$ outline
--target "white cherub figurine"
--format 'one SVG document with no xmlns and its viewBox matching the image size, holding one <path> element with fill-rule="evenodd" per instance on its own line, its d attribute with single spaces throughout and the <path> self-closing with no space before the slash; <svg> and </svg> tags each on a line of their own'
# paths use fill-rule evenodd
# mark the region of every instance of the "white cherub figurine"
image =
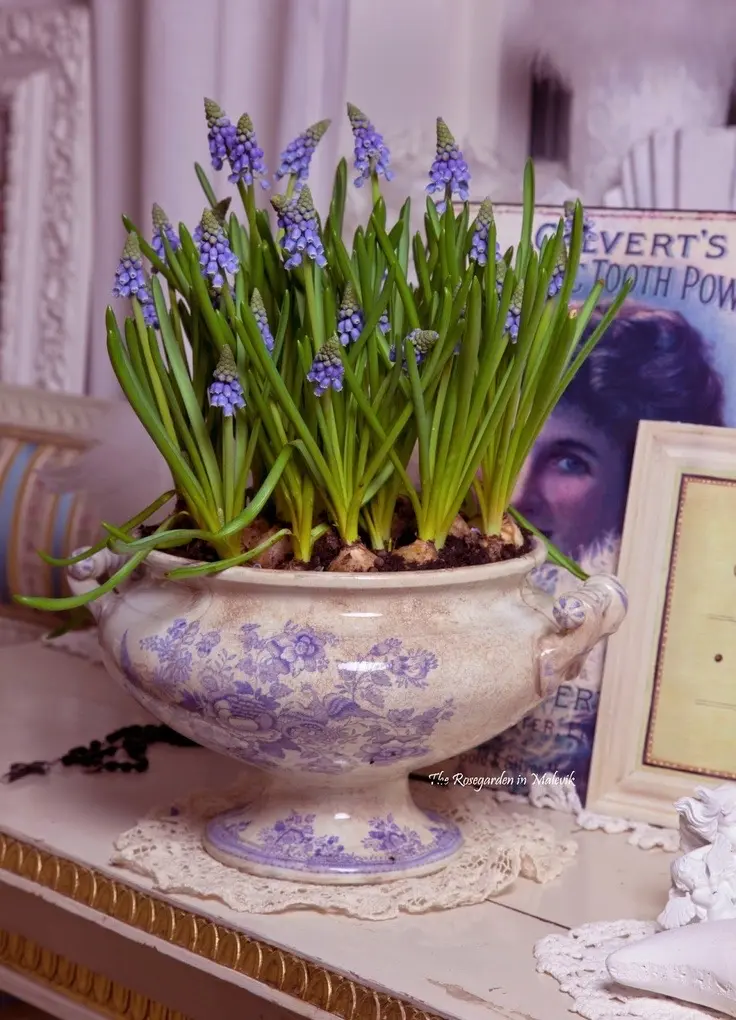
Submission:
<svg viewBox="0 0 736 1020">
<path fill-rule="evenodd" d="M 664 929 L 676 928 L 695 922 L 721 920 L 736 918 L 736 857 L 726 836 L 719 833 L 713 844 L 706 844 L 677 858 L 671 865 L 672 884 L 667 905 L 658 918 L 659 925 Z"/>
<path fill-rule="evenodd" d="M 736 850 L 736 784 L 730 783 L 713 788 L 697 787 L 694 796 L 683 798 L 674 804 L 679 815 L 680 843 L 682 851 L 686 853 L 708 844 L 714 843 L 718 834 L 722 834 L 728 841 L 732 850 Z"/>
</svg>

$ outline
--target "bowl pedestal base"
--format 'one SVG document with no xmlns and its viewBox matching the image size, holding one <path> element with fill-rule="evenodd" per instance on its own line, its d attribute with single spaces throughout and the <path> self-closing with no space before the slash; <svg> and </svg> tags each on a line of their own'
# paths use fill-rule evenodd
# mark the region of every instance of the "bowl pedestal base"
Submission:
<svg viewBox="0 0 736 1020">
<path fill-rule="evenodd" d="M 266 777 L 264 785 L 247 805 L 210 819 L 203 840 L 206 850 L 223 864 L 263 877 L 322 884 L 370 884 L 429 874 L 442 869 L 462 846 L 462 835 L 454 823 L 433 813 L 425 813 L 415 805 L 410 794 L 408 777 L 367 779 L 358 786 L 354 779 L 349 785 L 343 777 L 323 776 L 283 775 L 276 778 Z"/>
</svg>

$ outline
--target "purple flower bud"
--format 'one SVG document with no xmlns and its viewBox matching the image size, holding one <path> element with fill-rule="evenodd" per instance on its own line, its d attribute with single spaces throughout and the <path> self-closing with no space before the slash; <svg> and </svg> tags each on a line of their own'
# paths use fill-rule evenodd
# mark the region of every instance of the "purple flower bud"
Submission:
<svg viewBox="0 0 736 1020">
<path fill-rule="evenodd" d="M 153 234 L 152 239 L 152 246 L 159 258 L 166 264 L 166 253 L 163 240 L 164 236 L 173 252 L 182 246 L 178 236 L 160 205 L 154 203 L 152 209 Z"/>
<path fill-rule="evenodd" d="M 564 204 L 564 217 L 563 238 L 568 247 L 571 243 L 576 202 L 567 200 Z M 589 241 L 593 241 L 597 236 L 593 223 L 584 211 L 583 213 L 582 232 L 582 245 L 584 246 Z"/>
<path fill-rule="evenodd" d="M 275 176 L 279 179 L 288 176 L 295 178 L 297 186 L 302 185 L 308 178 L 311 161 L 318 144 L 330 125 L 330 120 L 322 120 L 312 125 L 288 144 L 286 148 L 281 154 L 279 160 L 279 166 Z"/>
<path fill-rule="evenodd" d="M 330 388 L 338 392 L 343 389 L 344 368 L 341 356 L 341 343 L 337 336 L 333 335 L 320 348 L 315 357 L 310 371 L 307 375 L 307 379 L 315 385 L 314 392 L 316 397 L 322 396 Z"/>
<path fill-rule="evenodd" d="M 391 327 L 387 311 L 384 311 L 381 316 L 378 322 L 378 327 L 382 334 L 386 335 L 385 334 L 389 332 Z"/>
<path fill-rule="evenodd" d="M 221 170 L 227 157 L 236 133 L 236 129 L 219 105 L 212 100 L 205 98 L 204 103 L 205 112 L 208 128 L 208 139 L 211 162 L 214 170 Z"/>
<path fill-rule="evenodd" d="M 254 289 L 250 304 L 251 310 L 255 318 L 264 343 L 269 352 L 272 352 L 274 347 L 274 339 L 270 329 L 264 304 L 258 289 Z"/>
<path fill-rule="evenodd" d="M 280 244 L 286 257 L 284 265 L 287 270 L 301 265 L 305 255 L 322 268 L 327 264 L 320 235 L 317 215 L 309 188 L 305 184 L 297 195 L 288 200 L 282 195 L 275 195 L 271 201 L 278 217 L 278 226 L 285 232 Z"/>
<path fill-rule="evenodd" d="M 242 387 L 238 377 L 237 369 L 232 351 L 227 345 L 223 350 L 213 376 L 213 381 L 208 389 L 209 402 L 212 407 L 221 407 L 225 417 L 232 417 L 236 410 L 246 407 Z"/>
<path fill-rule="evenodd" d="M 406 337 L 404 343 L 404 350 L 406 350 L 406 343 L 411 342 L 413 346 L 417 365 L 421 364 L 439 339 L 439 333 L 429 330 L 413 329 Z M 390 360 L 396 362 L 396 348 L 392 346 L 389 353 Z M 404 367 L 406 367 L 406 352 L 404 355 Z"/>
<path fill-rule="evenodd" d="M 564 247 L 562 248 L 556 260 L 550 279 L 548 289 L 548 298 L 554 298 L 561 290 L 566 269 L 567 260 Z"/>
<path fill-rule="evenodd" d="M 236 132 L 229 142 L 229 147 L 227 157 L 232 171 L 228 178 L 231 183 L 237 183 L 242 182 L 249 186 L 257 179 L 263 189 L 268 189 L 269 185 L 265 178 L 267 171 L 264 160 L 264 152 L 258 145 L 252 120 L 248 114 L 243 114 L 238 121 Z"/>
<path fill-rule="evenodd" d="M 441 191 L 443 198 L 437 205 L 438 212 L 443 212 L 449 199 L 455 194 L 463 202 L 469 199 L 470 172 L 453 136 L 442 118 L 437 118 L 437 131 L 436 154 L 429 173 L 430 182 L 426 187 L 426 191 L 430 194 Z"/>
<path fill-rule="evenodd" d="M 366 181 L 370 180 L 372 174 L 383 176 L 388 181 L 392 180 L 394 173 L 389 167 L 390 153 L 385 144 L 383 137 L 374 127 L 365 114 L 352 104 L 348 102 L 347 109 L 354 137 L 354 167 L 359 175 L 354 182 L 357 187 L 361 187 Z"/>
<path fill-rule="evenodd" d="M 356 295 L 352 285 L 348 282 L 337 317 L 337 331 L 341 344 L 345 346 L 359 338 L 365 323 L 363 313 L 358 303 Z"/>
<path fill-rule="evenodd" d="M 212 286 L 221 288 L 225 281 L 221 271 L 234 274 L 239 270 L 239 261 L 231 249 L 225 232 L 215 213 L 210 209 L 205 209 L 200 224 L 200 235 L 196 243 L 200 254 L 199 260 L 203 275 L 210 277 Z"/>
<path fill-rule="evenodd" d="M 515 288 L 507 315 L 505 326 L 505 332 L 509 334 L 512 343 L 517 343 L 523 298 L 523 281 L 520 281 Z"/>
<path fill-rule="evenodd" d="M 493 211 L 490 199 L 486 198 L 482 203 L 477 217 L 469 255 L 469 259 L 484 267 L 487 263 L 488 251 L 488 238 L 490 227 L 493 221 Z M 500 245 L 496 240 L 496 259 L 500 257 Z"/>
</svg>

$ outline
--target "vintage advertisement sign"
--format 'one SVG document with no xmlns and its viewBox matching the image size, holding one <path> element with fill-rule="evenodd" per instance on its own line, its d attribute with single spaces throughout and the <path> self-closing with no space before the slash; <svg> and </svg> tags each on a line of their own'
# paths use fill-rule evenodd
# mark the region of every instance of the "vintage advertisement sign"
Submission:
<svg viewBox="0 0 736 1020">
<path fill-rule="evenodd" d="M 587 209 L 590 224 L 573 299 L 582 303 L 597 279 L 604 281 L 603 306 L 628 278 L 633 281 L 631 294 L 610 330 L 586 362 L 550 418 L 531 455 L 514 496 L 514 505 L 567 554 L 578 560 L 588 572 L 615 571 L 638 423 L 641 419 L 736 426 L 736 218 L 735 214 Z M 579 794 L 584 799 L 592 749 L 604 650 L 597 648 L 579 682 L 568 684 L 511 730 L 462 759 L 466 774 L 483 774 L 496 768 L 520 776 L 520 786 L 529 785 L 531 773 L 573 774 Z M 521 227 L 521 207 L 497 206 L 495 215 L 501 252 L 518 243 Z M 564 572 L 545 565 L 534 579 L 554 595 L 578 585 Z M 557 229 L 562 209 L 538 208 L 533 227 L 536 244 Z"/>
</svg>

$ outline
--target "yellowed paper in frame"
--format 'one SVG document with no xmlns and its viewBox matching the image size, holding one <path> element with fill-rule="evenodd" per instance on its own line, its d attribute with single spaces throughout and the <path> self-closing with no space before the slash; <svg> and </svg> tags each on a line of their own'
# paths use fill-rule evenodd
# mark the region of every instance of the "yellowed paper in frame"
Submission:
<svg viewBox="0 0 736 1020">
<path fill-rule="evenodd" d="M 736 780 L 736 480 L 684 475 L 682 479 L 648 731 L 643 763 Z"/>
</svg>

